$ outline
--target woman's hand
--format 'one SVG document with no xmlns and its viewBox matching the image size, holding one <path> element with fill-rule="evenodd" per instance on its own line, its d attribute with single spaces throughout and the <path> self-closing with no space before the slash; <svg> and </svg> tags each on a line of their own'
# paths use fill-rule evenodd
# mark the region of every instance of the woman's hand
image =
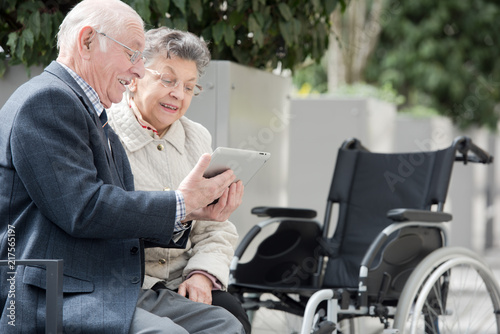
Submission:
<svg viewBox="0 0 500 334">
<path fill-rule="evenodd" d="M 210 305 L 212 304 L 212 293 L 211 293 L 213 285 L 211 280 L 203 274 L 194 274 L 182 283 L 180 285 L 178 289 L 178 293 L 183 296 L 188 298 L 193 301 L 203 303 Z"/>
</svg>

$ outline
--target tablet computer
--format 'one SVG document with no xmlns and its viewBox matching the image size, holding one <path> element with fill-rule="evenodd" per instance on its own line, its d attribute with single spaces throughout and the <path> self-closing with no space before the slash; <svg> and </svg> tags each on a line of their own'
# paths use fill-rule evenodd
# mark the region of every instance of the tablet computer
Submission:
<svg viewBox="0 0 500 334">
<path fill-rule="evenodd" d="M 222 147 L 218 147 L 212 154 L 211 161 L 203 177 L 209 178 L 219 174 L 229 169 L 233 170 L 233 171 L 236 176 L 235 182 L 241 180 L 245 186 L 250 180 L 265 163 L 269 159 L 271 154 L 267 152 Z"/>
</svg>

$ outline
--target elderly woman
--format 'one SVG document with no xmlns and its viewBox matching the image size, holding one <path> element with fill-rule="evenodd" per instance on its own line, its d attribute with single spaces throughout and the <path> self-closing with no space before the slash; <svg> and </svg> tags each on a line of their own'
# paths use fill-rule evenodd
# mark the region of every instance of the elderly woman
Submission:
<svg viewBox="0 0 500 334">
<path fill-rule="evenodd" d="M 176 189 L 179 184 L 192 169 L 203 153 L 211 153 L 211 136 L 206 128 L 184 116 L 193 98 L 201 92 L 201 87 L 197 82 L 210 60 L 210 53 L 205 43 L 193 34 L 163 27 L 146 32 L 146 46 L 144 52 L 146 73 L 143 79 L 132 79 L 121 103 L 115 105 L 108 111 L 110 124 L 120 138 L 130 160 L 136 190 L 163 190 Z M 230 222 L 199 222 L 193 221 L 189 240 L 185 249 L 153 248 L 145 248 L 145 265 L 146 275 L 143 287 L 156 290 L 163 288 L 172 289 L 194 301 L 221 306 L 227 309 L 237 317 L 245 327 L 246 333 L 250 333 L 250 326 L 247 316 L 238 301 L 226 291 L 229 273 L 229 265 L 233 255 L 238 236 L 235 226 Z"/>
</svg>

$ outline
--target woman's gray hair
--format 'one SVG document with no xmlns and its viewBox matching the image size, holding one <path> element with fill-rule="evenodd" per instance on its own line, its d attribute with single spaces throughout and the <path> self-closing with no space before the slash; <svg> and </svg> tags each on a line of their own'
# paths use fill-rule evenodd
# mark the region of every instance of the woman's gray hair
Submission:
<svg viewBox="0 0 500 334">
<path fill-rule="evenodd" d="M 70 52 L 74 47 L 81 29 L 88 26 L 108 34 L 115 39 L 120 37 L 118 31 L 126 31 L 127 25 L 133 22 L 138 23 L 144 28 L 144 23 L 141 17 L 128 5 L 118 0 L 84 0 L 79 3 L 67 14 L 59 28 L 57 39 L 57 46 L 61 53 Z M 106 53 L 108 42 L 108 38 L 97 38 L 102 51 Z"/>
<path fill-rule="evenodd" d="M 145 36 L 146 40 L 146 46 L 143 55 L 146 59 L 146 67 L 155 61 L 158 56 L 169 59 L 174 57 L 195 62 L 199 78 L 203 75 L 206 67 L 208 66 L 211 57 L 210 52 L 205 41 L 190 32 L 182 31 L 165 27 L 161 27 L 156 29 L 152 29 L 146 32 Z"/>
</svg>

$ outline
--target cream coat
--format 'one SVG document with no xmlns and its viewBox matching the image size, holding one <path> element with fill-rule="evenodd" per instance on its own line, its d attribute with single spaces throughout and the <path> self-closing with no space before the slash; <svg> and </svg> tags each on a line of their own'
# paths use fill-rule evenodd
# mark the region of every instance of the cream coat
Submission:
<svg viewBox="0 0 500 334">
<path fill-rule="evenodd" d="M 157 137 L 153 138 L 152 132 L 143 128 L 137 121 L 125 98 L 121 103 L 115 105 L 108 111 L 109 123 L 119 136 L 129 158 L 134 178 L 135 189 L 148 191 L 172 189 L 176 189 L 185 176 L 190 172 L 203 153 L 211 153 L 211 136 L 207 129 L 200 124 L 183 117 L 172 124 L 168 131 L 161 139 Z M 225 291 L 228 283 L 229 267 L 238 238 L 235 226 L 229 221 L 222 222 L 194 221 L 186 249 L 150 248 L 145 249 L 145 265 L 146 275 L 143 288 L 151 288 L 157 281 L 164 280 L 168 288 L 176 289 L 189 273 L 195 270 L 201 270 L 209 273 L 217 278 Z"/>
</svg>

